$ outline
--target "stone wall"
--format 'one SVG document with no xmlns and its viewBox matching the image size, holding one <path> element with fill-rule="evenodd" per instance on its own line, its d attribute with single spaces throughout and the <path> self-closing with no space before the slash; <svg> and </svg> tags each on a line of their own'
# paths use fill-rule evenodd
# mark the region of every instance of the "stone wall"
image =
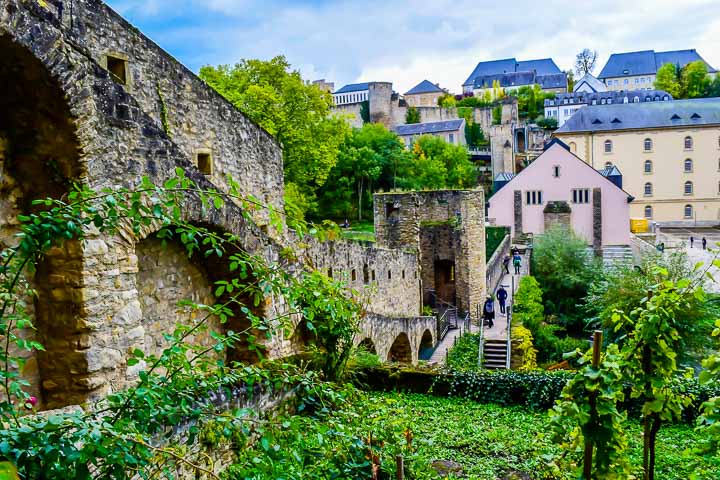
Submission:
<svg viewBox="0 0 720 480">
<path fill-rule="evenodd" d="M 375 123 L 380 123 L 389 129 L 393 127 L 391 107 L 392 89 L 392 83 L 388 82 L 371 82 L 368 87 L 369 91 L 369 112 L 370 122 Z"/>
<path fill-rule="evenodd" d="M 510 235 L 506 235 L 487 263 L 486 279 L 487 291 L 493 294 L 497 289 L 505 273 L 505 269 L 503 265 L 503 261 L 510 253 L 511 242 Z"/>
<path fill-rule="evenodd" d="M 361 113 L 361 103 L 353 103 L 355 104 L 337 105 L 332 107 L 333 115 L 344 118 L 352 128 L 361 128 L 364 124 Z"/>
<path fill-rule="evenodd" d="M 411 249 L 420 253 L 424 296 L 436 291 L 434 266 L 436 261 L 445 260 L 454 262 L 452 277 L 455 287 L 457 305 L 462 311 L 469 312 L 480 302 L 485 294 L 485 261 L 484 196 L 481 190 L 447 190 L 443 191 L 375 194 L 374 199 L 375 233 L 378 245 L 382 247 Z M 447 258 L 439 258 L 441 252 Z M 449 258 L 451 251 L 454 258 Z"/>
<path fill-rule="evenodd" d="M 394 249 L 379 248 L 367 243 L 343 241 L 330 241 L 326 242 L 310 242 L 305 254 L 313 266 L 332 277 L 346 281 L 349 287 L 365 294 L 368 300 L 367 310 L 371 313 L 388 317 L 412 317 L 421 313 L 422 303 L 420 295 L 419 265 L 417 254 Z"/>
</svg>

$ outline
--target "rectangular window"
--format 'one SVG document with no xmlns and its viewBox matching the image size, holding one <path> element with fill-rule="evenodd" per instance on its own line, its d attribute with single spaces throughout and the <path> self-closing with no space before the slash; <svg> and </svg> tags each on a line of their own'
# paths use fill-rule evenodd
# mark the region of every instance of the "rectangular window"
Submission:
<svg viewBox="0 0 720 480">
<path fill-rule="evenodd" d="M 526 205 L 541 205 L 543 202 L 543 196 L 542 191 L 526 191 Z"/>
<path fill-rule="evenodd" d="M 645 77 L 642 77 L 640 80 L 640 82 L 644 84 L 645 82 Z"/>
<path fill-rule="evenodd" d="M 454 135 L 455 134 L 451 133 L 449 135 L 449 143 L 453 144 L 455 143 L 454 139 Z"/>
<path fill-rule="evenodd" d="M 124 85 L 127 85 L 127 60 L 113 56 L 107 55 L 106 59 L 107 65 L 107 69 L 110 73 L 111 78 L 117 83 Z"/>
<path fill-rule="evenodd" d="M 572 202 L 576 204 L 585 204 L 589 203 L 589 189 L 572 189 Z"/>
</svg>

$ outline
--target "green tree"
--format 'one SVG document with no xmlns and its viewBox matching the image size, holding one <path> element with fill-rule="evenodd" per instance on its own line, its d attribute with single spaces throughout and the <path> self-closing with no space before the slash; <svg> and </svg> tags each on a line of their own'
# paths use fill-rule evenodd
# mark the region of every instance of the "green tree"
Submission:
<svg viewBox="0 0 720 480">
<path fill-rule="evenodd" d="M 389 131 L 381 124 L 367 123 L 361 128 L 352 130 L 341 147 L 337 164 L 330 172 L 328 182 L 318 191 L 319 205 L 318 214 L 325 218 L 343 218 L 356 216 L 360 219 L 364 216 L 363 211 L 371 213 L 369 208 L 365 209 L 365 205 L 372 205 L 372 193 L 378 189 L 392 189 L 403 183 L 402 176 L 408 173 L 408 166 L 412 161 L 412 154 L 407 151 L 397 135 Z"/>
<path fill-rule="evenodd" d="M 698 60 L 687 64 L 682 70 L 681 75 L 681 82 L 683 93 L 683 98 L 695 98 L 702 97 L 705 93 L 710 81 L 706 64 L 702 61 Z"/>
<path fill-rule="evenodd" d="M 681 98 L 681 85 L 679 77 L 679 73 L 676 65 L 670 63 L 666 63 L 657 70 L 655 84 L 654 82 L 655 89 L 664 90 L 677 99 Z"/>
<path fill-rule="evenodd" d="M 589 285 L 602 274 L 600 263 L 589 250 L 586 241 L 562 226 L 556 226 L 535 238 L 532 260 L 532 272 L 542 287 L 546 314 L 557 315 L 561 324 L 571 331 L 578 333 L 582 332 L 585 326 L 583 313 L 578 307 L 587 294 Z"/>
<path fill-rule="evenodd" d="M 410 184 L 405 186 L 413 189 L 434 188 L 473 188 L 477 182 L 477 175 L 475 166 L 469 159 L 468 153 L 465 147 L 448 143 L 441 138 L 424 134 L 414 144 L 413 153 L 415 160 L 409 167 L 414 173 L 406 178 Z M 429 171 L 423 171 L 426 167 Z"/>
<path fill-rule="evenodd" d="M 294 71 L 284 57 L 278 56 L 268 61 L 254 60 L 243 60 L 232 67 L 227 65 L 201 67 L 200 77 L 250 118 L 276 138 L 283 148 L 284 169 L 286 185 L 296 185 L 296 191 L 305 201 L 300 203 L 309 208 L 313 205 L 317 188 L 323 185 L 336 162 L 340 146 L 349 130 L 345 120 L 330 115 L 332 99 L 330 94 L 304 82 L 298 71 Z"/>
<path fill-rule="evenodd" d="M 492 109 L 492 124 L 495 125 L 500 125 L 502 121 L 502 105 L 498 105 Z"/>
<path fill-rule="evenodd" d="M 421 122 L 421 118 L 419 110 L 414 106 L 408 106 L 406 113 L 405 121 L 406 119 L 406 124 L 416 124 Z"/>
<path fill-rule="evenodd" d="M 703 96 L 707 98 L 708 97 L 720 97 L 720 75 L 716 75 L 711 81 L 707 82 L 706 88 Z"/>
<path fill-rule="evenodd" d="M 450 108 L 455 108 L 457 104 L 457 103 L 453 95 L 447 93 L 438 98 L 438 106 L 449 109 Z"/>
<path fill-rule="evenodd" d="M 664 268 L 656 267 L 657 274 L 663 277 L 663 281 L 650 290 L 645 298 L 630 312 L 617 311 L 612 319 L 616 329 L 630 332 L 621 351 L 624 376 L 631 386 L 631 396 L 642 400 L 643 436 L 643 460 L 644 480 L 654 480 L 656 437 L 662 425 L 679 418 L 684 408 L 690 404 L 690 397 L 677 392 L 672 385 L 680 370 L 677 360 L 677 352 L 682 348 L 683 340 L 688 334 L 676 320 L 679 314 L 689 307 L 696 295 L 703 296 L 702 289 L 688 279 L 682 279 L 677 282 L 669 280 L 669 273 Z"/>
<path fill-rule="evenodd" d="M 582 308 L 588 320 L 594 327 L 603 329 L 607 340 L 622 347 L 631 331 L 617 328 L 618 324 L 612 320 L 616 311 L 629 312 L 641 304 L 648 291 L 664 281 L 678 282 L 683 279 L 689 279 L 700 286 L 704 285 L 705 270 L 695 269 L 684 252 L 643 254 L 638 266 L 626 267 L 619 266 L 608 270 L 602 275 L 592 280 Z M 686 334 L 679 340 L 683 343 L 677 352 L 679 363 L 684 366 L 696 366 L 707 353 L 710 344 L 709 340 L 718 311 L 708 299 L 698 293 L 695 297 L 687 299 L 687 308 L 676 313 L 675 321 Z M 624 324 L 630 328 L 632 324 Z"/>
</svg>

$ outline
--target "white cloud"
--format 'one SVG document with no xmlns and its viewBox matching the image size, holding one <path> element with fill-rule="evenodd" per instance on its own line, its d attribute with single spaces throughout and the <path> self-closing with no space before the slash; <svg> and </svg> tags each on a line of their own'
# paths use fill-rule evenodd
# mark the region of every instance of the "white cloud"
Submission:
<svg viewBox="0 0 720 480">
<path fill-rule="evenodd" d="M 181 0 L 178 4 L 169 0 L 110 0 L 111 4 L 132 14 L 159 17 L 168 12 L 182 19 L 181 26 L 167 21 L 161 26 L 149 24 L 149 34 L 194 69 L 203 64 L 234 63 L 242 58 L 267 58 L 282 54 L 309 79 L 324 77 L 338 86 L 355 81 L 379 80 L 392 81 L 396 91 L 403 92 L 426 78 L 456 92 L 478 61 L 508 57 L 523 59 L 550 57 L 563 69 L 572 69 L 575 54 L 585 46 L 599 52 L 598 73 L 610 53 L 648 49 L 662 50 L 696 48 L 712 66 L 720 68 L 720 41 L 716 33 L 720 28 L 720 3 L 715 0 L 636 0 L 631 9 L 622 1 L 585 2 L 551 0 L 541 3 L 524 0 L 492 5 L 474 0 L 436 1 L 384 0 L 299 1 L 295 0 Z"/>
</svg>

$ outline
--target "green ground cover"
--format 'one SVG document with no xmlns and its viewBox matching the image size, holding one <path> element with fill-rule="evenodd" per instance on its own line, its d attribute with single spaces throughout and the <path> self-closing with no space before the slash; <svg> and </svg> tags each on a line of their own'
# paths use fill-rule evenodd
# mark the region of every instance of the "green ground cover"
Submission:
<svg viewBox="0 0 720 480">
<path fill-rule="evenodd" d="M 460 465 L 465 479 L 571 479 L 578 456 L 574 451 L 563 454 L 549 439 L 547 414 L 518 407 L 503 407 L 479 404 L 468 400 L 444 398 L 413 394 L 355 392 L 348 401 L 322 407 L 311 415 L 297 415 L 277 420 L 274 427 L 266 431 L 261 442 L 241 451 L 239 461 L 228 473 L 227 478 L 234 479 L 371 478 L 370 455 L 379 457 L 382 472 L 378 478 L 394 478 L 394 456 L 400 452 L 406 457 L 406 479 L 430 479 L 443 478 L 430 466 L 437 461 L 451 461 Z M 692 454 L 692 450 L 708 439 L 706 434 L 686 425 L 665 426 L 659 433 L 657 478 L 665 480 L 716 480 L 720 467 L 720 457 L 705 457 Z M 630 459 L 638 476 L 642 460 L 642 440 L 640 424 L 632 420 L 628 425 L 630 444 Z M 371 437 L 373 447 L 371 453 L 368 444 Z"/>
<path fill-rule="evenodd" d="M 365 221 L 361 222 L 354 222 L 350 224 L 350 228 L 342 230 L 342 237 L 348 240 L 376 242 L 375 241 L 374 223 L 371 221 Z M 338 224 L 343 223 L 340 220 Z"/>
</svg>

